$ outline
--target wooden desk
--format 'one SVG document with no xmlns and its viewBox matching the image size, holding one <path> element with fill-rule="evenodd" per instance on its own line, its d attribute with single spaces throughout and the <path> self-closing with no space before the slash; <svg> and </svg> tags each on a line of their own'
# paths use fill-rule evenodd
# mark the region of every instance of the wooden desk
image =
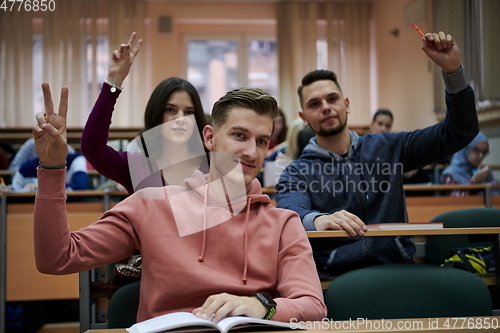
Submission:
<svg viewBox="0 0 500 333">
<path fill-rule="evenodd" d="M 492 331 L 500 331 L 500 316 L 492 316 L 490 317 L 476 317 L 454 318 L 427 318 L 393 319 L 367 320 L 362 319 L 349 321 L 331 321 L 305 322 L 304 326 L 313 328 L 297 332 L 318 333 L 368 332 L 432 332 L 436 333 L 453 332 L 474 332 L 488 325 L 493 328 Z M 98 329 L 96 330 L 89 330 L 85 333 L 127 333 L 126 329 Z M 277 332 L 289 333 L 294 331 L 272 331 Z"/>
<path fill-rule="evenodd" d="M 13 175 L 16 172 L 12 170 L 2 169 L 0 171 L 0 176 L 9 176 L 9 177 Z"/>
<path fill-rule="evenodd" d="M 364 236 L 404 236 L 427 235 L 458 235 L 489 234 L 496 235 L 500 234 L 500 227 L 477 227 L 475 228 L 453 228 L 431 229 L 418 229 L 396 230 L 372 230 L 366 231 Z M 307 231 L 308 238 L 346 237 L 351 237 L 345 230 L 329 230 L 325 231 Z"/>
<path fill-rule="evenodd" d="M 414 222 L 429 221 L 434 217 L 445 212 L 461 209 L 472 208 L 483 208 L 485 207 L 500 208 L 500 195 L 492 195 L 492 191 L 500 188 L 500 184 L 476 184 L 472 185 L 466 184 L 432 184 L 430 185 L 404 185 L 405 192 L 426 191 L 430 195 L 422 196 L 416 196 L 406 197 L 407 210 L 409 221 Z M 462 197 L 453 197 L 444 195 L 436 196 L 441 191 L 452 191 L 455 190 L 479 190 L 485 193 L 482 195 L 473 195 Z M 271 196 L 276 193 L 274 187 L 262 188 L 262 192 Z"/>
<path fill-rule="evenodd" d="M 413 185 L 409 184 L 403 186 L 405 191 L 430 191 L 428 192 L 437 191 L 442 191 L 465 190 L 479 190 L 496 189 L 500 189 L 500 184 L 435 184 Z M 262 192 L 266 194 L 272 194 L 276 193 L 275 187 L 263 187 Z"/>
<path fill-rule="evenodd" d="M 434 217 L 445 212 L 462 209 L 473 208 L 500 208 L 500 196 L 492 194 L 493 190 L 500 190 L 500 184 L 435 184 L 431 185 L 405 185 L 404 188 L 406 192 L 419 191 L 429 191 L 430 196 L 414 196 L 406 198 L 408 216 L 410 221 L 429 221 Z M 480 195 L 473 195 L 462 197 L 454 197 L 442 195 L 436 196 L 439 191 L 453 191 L 456 190 L 478 190 L 484 193 Z"/>
<path fill-rule="evenodd" d="M 500 184 L 431 184 L 427 185 L 403 185 L 405 191 L 443 191 L 464 190 L 482 190 L 494 188 L 500 188 Z"/>
<path fill-rule="evenodd" d="M 0 128 L 0 141 L 6 141 L 6 142 L 22 144 L 28 139 L 33 137 L 32 130 L 31 128 Z M 143 129 L 138 127 L 136 128 L 110 128 L 109 133 L 109 140 L 113 140 L 122 139 L 131 140 L 135 138 L 140 132 Z M 69 127 L 71 128 L 67 128 L 67 137 L 69 142 L 79 142 L 81 138 L 83 129 L 81 128 L 73 128 Z"/>
<path fill-rule="evenodd" d="M 410 222 L 423 221 L 429 221 L 436 216 L 446 212 L 462 209 L 475 208 L 483 208 L 488 207 L 485 202 L 485 197 L 480 195 L 476 195 L 472 196 L 457 197 L 443 196 L 416 196 L 406 197 L 408 218 Z"/>
<path fill-rule="evenodd" d="M 453 228 L 431 229 L 418 229 L 396 230 L 370 230 L 365 232 L 364 236 L 355 236 L 353 237 L 387 236 L 414 236 L 421 235 L 425 236 L 432 235 L 490 235 L 487 238 L 493 242 L 496 267 L 500 267 L 500 227 L 476 227 L 474 228 Z M 306 231 L 308 238 L 348 237 L 352 237 L 345 230 L 329 230 L 325 231 Z M 497 269 L 495 273 L 496 297 L 500 302 L 500 269 Z"/>
<path fill-rule="evenodd" d="M 79 274 L 63 275 L 59 276 L 42 274 L 37 271 L 34 259 L 33 224 L 33 205 L 35 192 L 0 192 L 0 314 L 5 313 L 5 301 L 41 300 L 66 299 L 79 299 Z M 110 197 L 117 195 L 126 195 L 126 192 L 110 192 L 102 191 L 79 191 L 67 192 L 68 198 L 95 198 L 96 202 L 71 202 L 67 203 L 68 222 L 71 230 L 76 230 L 86 226 L 98 220 L 101 215 L 112 205 Z M 0 315 L 0 333 L 5 331 L 5 316 Z M 12 203 L 22 197 L 31 203 Z"/>
<path fill-rule="evenodd" d="M 500 208 L 500 196 L 492 195 L 492 191 L 500 189 L 500 184 L 433 184 L 431 185 L 404 185 L 405 192 L 421 191 L 425 191 L 429 192 L 429 196 L 416 196 L 406 197 L 407 209 L 409 221 L 428 221 L 434 217 L 445 212 L 461 209 L 472 208 L 492 208 Z M 453 197 L 445 195 L 439 195 L 440 191 L 456 191 L 458 190 L 471 190 L 482 191 L 484 194 L 477 195 L 473 195 L 462 197 Z"/>
</svg>

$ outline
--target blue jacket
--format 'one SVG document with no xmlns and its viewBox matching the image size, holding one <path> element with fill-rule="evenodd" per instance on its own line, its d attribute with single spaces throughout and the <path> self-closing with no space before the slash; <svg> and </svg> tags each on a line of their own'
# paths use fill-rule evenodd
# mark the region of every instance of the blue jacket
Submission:
<svg viewBox="0 0 500 333">
<path fill-rule="evenodd" d="M 346 157 L 339 156 L 319 146 L 315 138 L 311 139 L 300 158 L 289 165 L 282 174 L 276 187 L 278 207 L 290 209 L 298 213 L 307 232 L 315 230 L 313 222 L 318 215 L 330 214 L 344 209 L 356 215 L 367 224 L 407 221 L 406 203 L 403 187 L 403 172 L 414 170 L 447 157 L 466 146 L 479 132 L 473 89 L 466 84 L 463 69 L 451 74 L 442 74 L 445 80 L 447 112 L 445 120 L 430 127 L 409 132 L 358 135 L 350 131 L 351 146 Z M 315 251 L 331 249 L 356 240 L 351 238 L 340 239 L 315 239 L 311 242 Z"/>
</svg>

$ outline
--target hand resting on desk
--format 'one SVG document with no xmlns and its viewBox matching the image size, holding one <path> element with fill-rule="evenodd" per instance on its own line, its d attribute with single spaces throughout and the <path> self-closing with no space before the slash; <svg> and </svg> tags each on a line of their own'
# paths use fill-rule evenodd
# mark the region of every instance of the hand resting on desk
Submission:
<svg viewBox="0 0 500 333">
<path fill-rule="evenodd" d="M 354 236 L 362 236 L 367 229 L 365 223 L 355 215 L 345 210 L 341 210 L 332 214 L 326 215 L 321 215 L 315 218 L 314 223 L 315 226 L 318 231 L 331 229 L 336 230 L 345 230 L 349 235 Z"/>
</svg>

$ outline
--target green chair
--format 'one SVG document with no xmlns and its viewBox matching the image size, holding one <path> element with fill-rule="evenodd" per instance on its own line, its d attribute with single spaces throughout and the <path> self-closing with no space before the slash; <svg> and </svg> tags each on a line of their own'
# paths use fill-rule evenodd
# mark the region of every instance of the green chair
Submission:
<svg viewBox="0 0 500 333">
<path fill-rule="evenodd" d="M 481 227 L 500 227 L 500 209 L 492 208 L 471 208 L 452 211 L 441 214 L 433 218 L 430 222 L 443 222 L 445 228 Z M 480 242 L 470 243 L 468 235 L 459 235 L 455 236 L 426 236 L 425 253 L 425 264 L 438 265 L 443 263 L 451 251 L 458 247 L 477 246 L 491 246 L 493 242 Z"/>
<path fill-rule="evenodd" d="M 116 291 L 111 298 L 108 307 L 108 329 L 117 328 L 127 328 L 136 323 L 140 294 L 140 281 L 137 281 L 130 283 L 123 286 Z"/>
<path fill-rule="evenodd" d="M 325 295 L 325 301 L 328 311 L 328 317 L 332 320 L 346 320 L 359 318 L 368 319 L 387 319 L 451 317 L 491 316 L 493 312 L 491 298 L 486 284 L 477 276 L 471 273 L 457 269 L 421 264 L 387 264 L 363 268 L 348 272 L 337 277 L 330 283 Z"/>
</svg>

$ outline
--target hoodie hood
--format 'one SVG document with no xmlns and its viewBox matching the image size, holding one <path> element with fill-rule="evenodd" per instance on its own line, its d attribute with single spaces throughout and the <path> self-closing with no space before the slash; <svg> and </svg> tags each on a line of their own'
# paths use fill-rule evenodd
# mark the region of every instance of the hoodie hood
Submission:
<svg viewBox="0 0 500 333">
<path fill-rule="evenodd" d="M 211 183 L 208 180 L 208 174 L 205 174 L 198 170 L 196 170 L 191 178 L 187 178 L 184 182 L 185 187 L 188 191 L 192 191 L 193 195 L 201 201 L 205 196 L 205 192 L 207 192 L 207 203 L 210 205 L 222 205 L 228 207 L 227 201 L 221 201 L 212 189 L 220 180 L 215 181 Z M 249 196 L 252 203 L 258 203 L 269 204 L 270 200 L 269 196 L 262 193 L 261 185 L 257 179 L 253 179 L 249 191 L 244 193 L 245 186 L 243 184 L 240 188 L 234 189 L 229 193 L 231 205 L 234 205 L 243 202 L 247 202 Z M 210 187 L 210 190 L 207 190 L 206 187 Z"/>
<path fill-rule="evenodd" d="M 343 157 L 332 152 L 326 149 L 319 146 L 317 142 L 317 138 L 313 136 L 310 140 L 308 145 L 304 149 L 301 158 L 318 158 L 316 157 L 324 158 L 329 160 L 333 157 L 337 160 L 342 159 Z M 357 133 L 350 131 L 350 135 L 351 143 L 350 148 L 348 152 L 347 158 L 351 158 L 355 151 L 359 148 L 360 144 L 359 136 Z"/>
</svg>

